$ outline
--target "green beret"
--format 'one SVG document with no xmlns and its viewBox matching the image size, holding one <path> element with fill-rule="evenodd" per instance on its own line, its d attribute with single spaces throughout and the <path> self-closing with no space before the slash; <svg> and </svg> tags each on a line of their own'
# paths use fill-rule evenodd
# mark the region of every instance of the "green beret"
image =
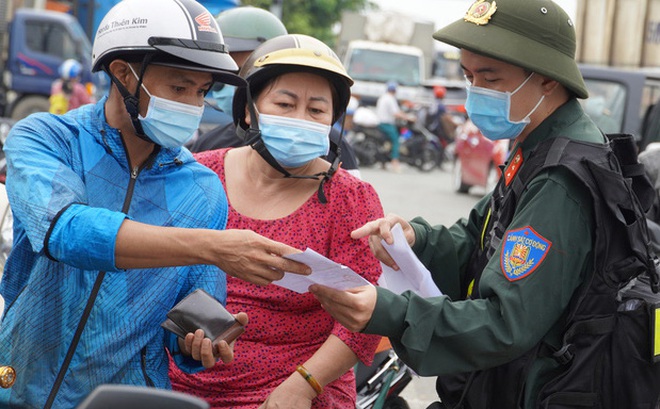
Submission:
<svg viewBox="0 0 660 409">
<path fill-rule="evenodd" d="M 565 11 L 551 0 L 499 0 L 495 1 L 477 0 L 470 7 L 463 18 L 435 32 L 433 38 L 462 49 L 512 64 L 554 79 L 576 94 L 580 98 L 588 98 L 588 91 L 575 60 L 576 38 L 572 21 Z"/>
</svg>

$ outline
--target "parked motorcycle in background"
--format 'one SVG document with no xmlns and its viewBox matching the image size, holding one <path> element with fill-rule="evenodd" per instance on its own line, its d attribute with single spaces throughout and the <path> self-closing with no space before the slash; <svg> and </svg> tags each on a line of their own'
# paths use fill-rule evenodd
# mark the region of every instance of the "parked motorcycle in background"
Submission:
<svg viewBox="0 0 660 409">
<path fill-rule="evenodd" d="M 412 380 L 413 372 L 401 361 L 392 348 L 388 339 L 383 337 L 377 349 L 371 366 L 366 366 L 360 362 L 356 365 L 355 370 L 357 393 L 356 409 L 410 409 L 408 403 L 400 395 L 403 390 Z"/>
<path fill-rule="evenodd" d="M 353 116 L 351 130 L 347 132 L 346 138 L 353 148 L 360 167 L 369 167 L 379 164 L 383 165 L 391 161 L 391 141 L 378 127 L 378 118 L 373 108 L 360 106 L 356 109 Z M 425 172 L 430 171 L 441 166 L 445 158 L 445 149 L 438 138 L 424 126 L 421 111 L 417 110 L 417 121 L 406 123 L 399 127 L 400 131 L 400 161 Z"/>
<path fill-rule="evenodd" d="M 509 140 L 502 140 L 494 141 L 487 139 L 471 121 L 467 120 L 464 124 L 459 127 L 456 134 L 455 153 L 452 182 L 455 191 L 459 193 L 467 193 L 474 186 L 481 187 L 484 194 L 493 190 L 501 175 L 500 166 L 504 164 L 508 156 Z"/>
</svg>

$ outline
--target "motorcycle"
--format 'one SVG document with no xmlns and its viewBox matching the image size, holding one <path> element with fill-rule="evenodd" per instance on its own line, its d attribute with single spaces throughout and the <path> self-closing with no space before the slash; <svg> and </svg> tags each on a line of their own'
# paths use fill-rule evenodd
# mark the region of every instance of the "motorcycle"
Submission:
<svg viewBox="0 0 660 409">
<path fill-rule="evenodd" d="M 391 142 L 387 140 L 385 135 L 379 130 L 377 126 L 364 126 L 355 124 L 352 129 L 346 136 L 346 138 L 353 148 L 357 160 L 360 167 L 371 167 L 378 163 L 384 163 L 389 162 Z"/>
<path fill-rule="evenodd" d="M 417 121 L 404 124 L 400 129 L 400 153 L 399 160 L 424 172 L 428 172 L 442 165 L 445 155 L 444 148 L 439 139 L 424 126 L 418 119 Z M 354 119 L 352 129 L 347 133 L 346 138 L 353 148 L 360 167 L 371 167 L 378 163 L 383 165 L 391 161 L 391 141 L 378 127 L 377 122 L 371 121 L 360 123 Z M 357 109 L 369 109 L 361 107 Z"/>
<path fill-rule="evenodd" d="M 378 347 L 371 366 L 366 366 L 360 362 L 356 365 L 355 370 L 357 393 L 356 409 L 410 409 L 408 403 L 400 395 L 404 388 L 412 381 L 413 371 L 403 363 L 393 350 L 387 337 L 382 339 Z"/>
</svg>

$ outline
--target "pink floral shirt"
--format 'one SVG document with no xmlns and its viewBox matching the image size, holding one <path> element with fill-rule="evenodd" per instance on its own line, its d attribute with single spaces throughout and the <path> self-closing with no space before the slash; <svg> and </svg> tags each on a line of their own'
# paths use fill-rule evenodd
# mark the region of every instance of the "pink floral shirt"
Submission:
<svg viewBox="0 0 660 409">
<path fill-rule="evenodd" d="M 201 397 L 217 408 L 258 408 L 272 391 L 296 370 L 297 365 L 303 363 L 318 350 L 331 333 L 339 338 L 366 364 L 370 363 L 380 337 L 350 332 L 326 313 L 310 293 L 300 294 L 275 285 L 259 286 L 228 276 L 227 309 L 233 313 L 244 311 L 250 316 L 246 332 L 235 343 L 235 360 L 229 364 L 218 363 L 214 368 L 193 375 L 185 374 L 172 365 L 170 375 L 174 389 Z M 302 250 L 308 247 L 333 260 L 349 267 L 372 283 L 376 282 L 381 272 L 380 264 L 371 253 L 367 239 L 353 240 L 350 236 L 351 231 L 372 220 L 383 216 L 381 203 L 373 187 L 340 169 L 324 187 L 329 203 L 321 205 L 315 193 L 301 206 L 288 216 L 274 220 L 256 220 L 237 213 L 230 205 L 227 229 L 251 229 L 266 237 L 285 243 Z M 312 408 L 355 408 L 356 391 L 354 374 L 351 370 L 324 388 L 324 393 L 314 400 Z M 225 184 L 224 159 L 228 148 L 195 155 L 197 160 L 215 171 Z"/>
</svg>

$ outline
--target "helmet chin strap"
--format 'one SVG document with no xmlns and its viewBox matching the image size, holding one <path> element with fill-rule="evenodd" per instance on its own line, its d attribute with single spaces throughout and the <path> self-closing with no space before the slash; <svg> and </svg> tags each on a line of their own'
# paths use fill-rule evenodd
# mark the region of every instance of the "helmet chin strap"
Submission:
<svg viewBox="0 0 660 409">
<path fill-rule="evenodd" d="M 106 72 L 109 76 L 111 80 L 116 86 L 123 98 L 124 104 L 129 115 L 136 134 L 139 137 L 147 142 L 154 143 L 144 132 L 138 117 L 139 113 L 139 100 L 140 90 L 142 86 L 142 79 L 147 66 L 153 58 L 153 54 L 146 54 L 143 59 L 139 76 L 135 95 L 131 94 L 125 86 L 106 68 Z"/>
<path fill-rule="evenodd" d="M 283 174 L 284 178 L 321 180 L 317 194 L 320 202 L 323 204 L 327 204 L 327 198 L 324 191 L 324 185 L 336 172 L 340 164 L 339 159 L 340 150 L 338 145 L 330 141 L 331 148 L 336 154 L 335 158 L 327 171 L 318 173 L 311 175 L 294 175 L 281 166 L 268 150 L 262 138 L 258 123 L 255 106 L 248 86 L 246 91 L 248 110 L 252 119 L 251 123 L 245 135 L 248 145 L 252 147 L 271 167 Z"/>
</svg>

